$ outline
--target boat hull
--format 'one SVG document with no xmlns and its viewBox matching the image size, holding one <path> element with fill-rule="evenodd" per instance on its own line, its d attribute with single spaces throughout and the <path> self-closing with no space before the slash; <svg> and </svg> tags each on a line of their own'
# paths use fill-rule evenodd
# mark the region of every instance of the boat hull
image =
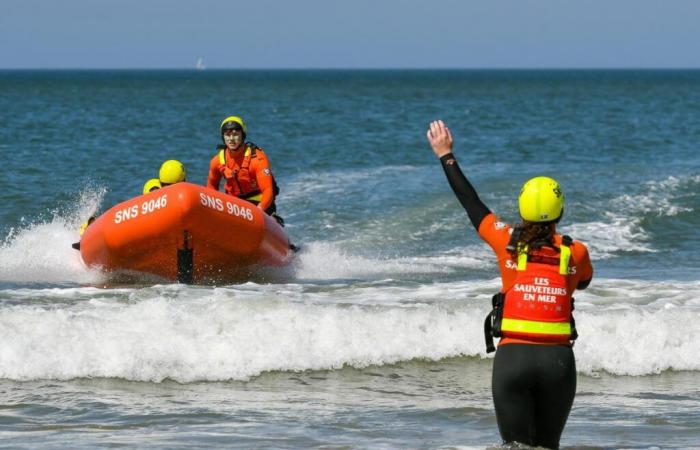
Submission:
<svg viewBox="0 0 700 450">
<path fill-rule="evenodd" d="M 283 228 L 271 217 L 249 202 L 200 186 L 188 183 L 179 183 L 120 203 L 97 218 L 86 230 L 80 243 L 80 250 L 83 261 L 90 267 L 97 267 L 108 273 L 127 273 L 136 272 L 154 275 L 165 279 L 192 282 L 238 279 L 255 273 L 266 267 L 284 266 L 291 258 L 289 240 Z"/>
</svg>

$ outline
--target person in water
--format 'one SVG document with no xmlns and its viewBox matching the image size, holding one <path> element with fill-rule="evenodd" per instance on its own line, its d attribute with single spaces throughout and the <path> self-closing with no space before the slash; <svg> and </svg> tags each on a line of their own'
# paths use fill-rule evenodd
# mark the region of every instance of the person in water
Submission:
<svg viewBox="0 0 700 450">
<path fill-rule="evenodd" d="M 283 224 L 281 217 L 277 216 L 275 199 L 279 192 L 271 170 L 269 161 L 264 151 L 251 142 L 246 142 L 247 128 L 244 121 L 240 117 L 230 116 L 223 120 L 220 126 L 220 132 L 223 144 L 218 146 L 216 155 L 211 159 L 207 187 L 218 190 L 222 177 L 224 181 L 224 188 L 226 193 L 248 201 L 254 204 Z"/>
<path fill-rule="evenodd" d="M 573 290 L 586 288 L 592 279 L 593 271 L 587 248 L 583 243 L 557 233 L 556 226 L 563 214 L 564 195 L 556 181 L 547 177 L 537 177 L 525 182 L 519 196 L 519 207 L 522 223 L 513 227 L 502 222 L 481 200 L 461 170 L 452 151 L 453 138 L 445 124 L 440 120 L 430 123 L 427 138 L 434 152 L 441 162 L 449 183 L 480 237 L 492 248 L 498 260 L 503 289 L 493 298 L 493 311 L 486 317 L 485 334 L 488 352 L 494 351 L 493 337 L 501 337 L 494 360 L 492 378 L 492 393 L 500 435 L 506 444 L 516 443 L 557 449 L 572 405 L 576 388 L 576 371 L 572 345 L 577 336 L 573 316 Z"/>
<path fill-rule="evenodd" d="M 144 195 L 150 192 L 175 183 L 186 181 L 186 171 L 184 166 L 179 160 L 168 160 L 163 163 L 159 171 L 159 178 L 150 179 L 144 184 L 143 193 Z"/>
</svg>

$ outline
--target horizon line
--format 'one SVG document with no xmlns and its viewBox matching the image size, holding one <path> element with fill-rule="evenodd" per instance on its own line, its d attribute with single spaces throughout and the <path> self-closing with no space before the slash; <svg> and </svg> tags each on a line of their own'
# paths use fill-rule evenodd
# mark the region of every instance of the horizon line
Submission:
<svg viewBox="0 0 700 450">
<path fill-rule="evenodd" d="M 250 67 L 244 68 L 208 67 L 204 69 L 199 69 L 195 67 L 5 67 L 0 67 L 0 71 L 181 71 L 204 72 L 231 71 L 303 71 L 307 70 L 330 71 L 463 71 L 586 71 L 661 71 L 665 70 L 672 71 L 682 71 L 700 70 L 700 66 L 676 67 L 607 67 L 603 66 L 597 67 L 579 67 L 575 66 L 565 67 L 551 66 L 553 67 Z"/>
</svg>

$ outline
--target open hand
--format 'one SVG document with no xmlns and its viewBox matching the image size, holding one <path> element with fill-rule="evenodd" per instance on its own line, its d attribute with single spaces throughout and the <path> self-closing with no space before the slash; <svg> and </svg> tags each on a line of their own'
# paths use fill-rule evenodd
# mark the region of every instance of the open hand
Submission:
<svg viewBox="0 0 700 450">
<path fill-rule="evenodd" d="M 449 129 L 441 119 L 430 123 L 427 135 L 428 140 L 435 154 L 439 158 L 452 152 L 453 140 Z"/>
</svg>

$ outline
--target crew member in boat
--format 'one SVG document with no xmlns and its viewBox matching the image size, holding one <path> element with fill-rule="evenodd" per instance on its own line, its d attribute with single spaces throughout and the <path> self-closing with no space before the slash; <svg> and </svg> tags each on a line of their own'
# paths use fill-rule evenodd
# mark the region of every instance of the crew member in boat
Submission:
<svg viewBox="0 0 700 450">
<path fill-rule="evenodd" d="M 177 160 L 168 160 L 163 163 L 159 171 L 159 177 L 150 179 L 144 184 L 143 193 L 144 195 L 150 192 L 175 183 L 186 181 L 186 170 L 183 164 Z"/>
<path fill-rule="evenodd" d="M 275 199 L 279 191 L 272 172 L 269 161 L 264 151 L 252 142 L 246 141 L 247 127 L 243 119 L 237 116 L 229 116 L 224 119 L 219 127 L 223 145 L 218 145 L 217 152 L 211 160 L 207 183 L 207 187 L 218 190 L 222 179 L 224 180 L 224 188 L 226 193 L 248 201 L 256 205 L 283 225 L 284 221 L 276 213 L 276 206 Z"/>
</svg>

